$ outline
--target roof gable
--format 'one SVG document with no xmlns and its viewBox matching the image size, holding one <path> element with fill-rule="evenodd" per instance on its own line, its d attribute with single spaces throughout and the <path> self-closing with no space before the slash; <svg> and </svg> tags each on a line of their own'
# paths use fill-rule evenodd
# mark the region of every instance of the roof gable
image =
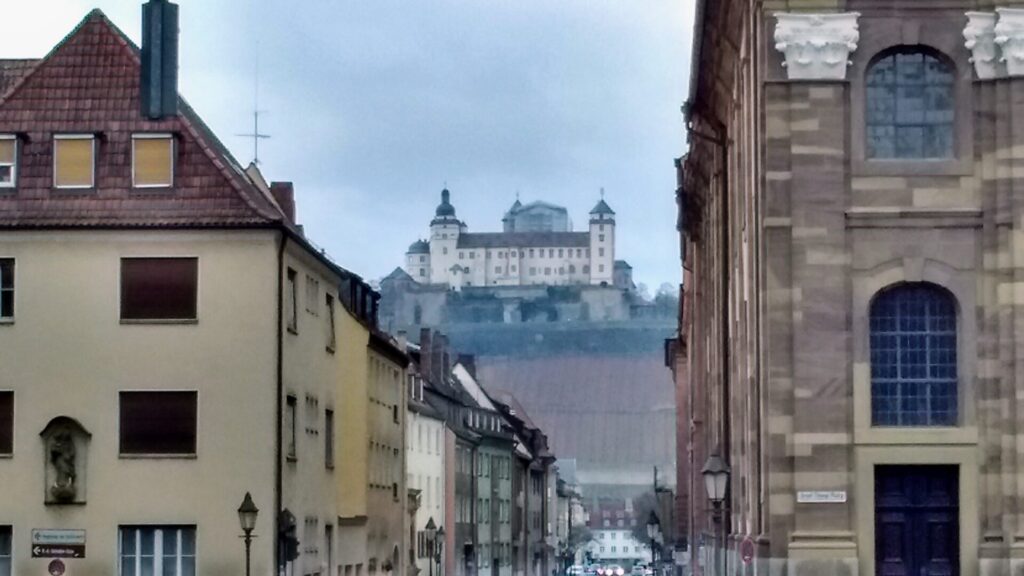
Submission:
<svg viewBox="0 0 1024 576">
<path fill-rule="evenodd" d="M 0 227 L 226 227 L 266 225 L 284 222 L 281 212 L 251 180 L 204 123 L 183 100 L 178 115 L 153 122 L 140 114 L 140 61 L 138 49 L 98 9 L 93 11 L 41 61 L 34 65 L 22 64 L 20 77 L 0 90 L 0 133 L 16 133 L 21 137 L 17 189 L 10 193 L 0 193 Z M 95 189 L 71 191 L 53 189 L 53 135 L 63 133 L 97 133 Z M 175 135 L 174 187 L 141 191 L 132 188 L 132 133 L 166 132 Z"/>
</svg>

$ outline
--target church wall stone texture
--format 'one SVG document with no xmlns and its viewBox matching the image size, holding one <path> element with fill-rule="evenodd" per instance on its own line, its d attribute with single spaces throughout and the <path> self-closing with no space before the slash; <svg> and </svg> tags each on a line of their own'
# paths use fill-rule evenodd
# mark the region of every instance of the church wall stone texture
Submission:
<svg viewBox="0 0 1024 576">
<path fill-rule="evenodd" d="M 1024 79 L 1016 69 L 1021 63 L 1018 3 L 944 0 L 804 0 L 752 2 L 723 0 L 698 2 L 691 94 L 685 111 L 691 148 L 678 167 L 683 286 L 680 336 L 671 348 L 678 393 L 678 526 L 686 536 L 676 547 L 694 574 L 904 574 L 1020 575 L 1024 573 L 1024 251 Z M 719 454 L 731 467 L 729 495 L 718 510 L 709 501 L 700 471 L 709 455 Z"/>
</svg>

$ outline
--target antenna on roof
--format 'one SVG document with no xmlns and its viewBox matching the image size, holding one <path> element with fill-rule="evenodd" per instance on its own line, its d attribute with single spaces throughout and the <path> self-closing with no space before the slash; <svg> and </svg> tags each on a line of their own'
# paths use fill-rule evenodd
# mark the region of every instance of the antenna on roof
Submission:
<svg viewBox="0 0 1024 576">
<path fill-rule="evenodd" d="M 257 41 L 257 48 L 255 56 L 254 77 L 253 131 L 250 133 L 236 134 L 236 136 L 251 138 L 253 139 L 253 164 L 260 165 L 259 154 L 259 141 L 262 139 L 269 139 L 270 135 L 261 133 L 259 129 L 259 122 L 260 114 L 267 111 L 260 109 L 258 104 L 259 86 L 259 50 Z"/>
<path fill-rule="evenodd" d="M 600 190 L 600 196 L 603 201 L 605 197 L 605 191 L 604 187 L 601 187 Z"/>
</svg>

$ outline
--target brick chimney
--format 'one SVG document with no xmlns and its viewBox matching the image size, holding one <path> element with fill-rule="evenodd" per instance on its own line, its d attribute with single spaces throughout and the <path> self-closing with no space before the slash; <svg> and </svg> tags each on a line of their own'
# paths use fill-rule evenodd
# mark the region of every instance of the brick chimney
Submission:
<svg viewBox="0 0 1024 576">
<path fill-rule="evenodd" d="M 294 190 L 292 182 L 271 182 L 270 189 L 272 195 L 281 208 L 283 212 L 290 222 L 296 223 Z"/>
<path fill-rule="evenodd" d="M 143 5 L 140 89 L 141 112 L 144 117 L 153 120 L 176 116 L 178 112 L 178 6 L 166 0 L 150 0 Z"/>
<path fill-rule="evenodd" d="M 446 377 L 451 374 L 452 364 L 448 338 L 446 335 L 441 335 L 442 345 L 442 372 L 445 378 Z"/>
<path fill-rule="evenodd" d="M 428 328 L 421 328 L 419 341 L 420 349 L 420 364 L 419 368 L 421 377 L 429 380 L 431 379 L 432 331 Z"/>
<path fill-rule="evenodd" d="M 446 381 L 447 373 L 444 368 L 444 342 L 445 338 L 443 334 L 438 334 L 432 339 L 431 357 L 431 381 L 439 383 Z"/>
</svg>

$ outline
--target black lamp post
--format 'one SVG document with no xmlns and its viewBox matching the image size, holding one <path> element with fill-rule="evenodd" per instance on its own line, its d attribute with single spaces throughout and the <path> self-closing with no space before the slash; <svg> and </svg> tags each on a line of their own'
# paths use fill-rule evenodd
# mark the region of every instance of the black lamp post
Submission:
<svg viewBox="0 0 1024 576">
<path fill-rule="evenodd" d="M 648 538 L 649 536 L 652 555 L 651 563 L 655 570 L 657 570 L 656 566 L 656 545 L 657 545 L 656 541 L 660 533 L 660 522 L 655 512 L 652 510 L 649 514 L 646 526 Z"/>
<path fill-rule="evenodd" d="M 434 549 L 436 561 L 438 566 L 437 575 L 441 576 L 442 572 L 441 567 L 442 554 L 445 541 L 444 539 L 445 535 L 444 526 L 438 528 L 435 538 L 436 538 Z"/>
<path fill-rule="evenodd" d="M 256 524 L 258 513 L 259 511 L 252 499 L 251 494 L 247 491 L 242 503 L 238 509 L 238 514 L 241 528 L 244 534 L 243 536 L 245 545 L 245 572 L 246 576 L 251 576 L 250 564 L 251 552 L 252 532 Z"/>
<path fill-rule="evenodd" d="M 722 549 L 720 553 L 722 566 L 721 570 L 724 575 L 725 569 L 724 565 L 725 559 L 725 527 L 722 518 L 725 499 L 727 494 L 731 470 L 727 462 L 715 452 L 709 456 L 702 470 L 703 476 L 708 497 L 712 504 L 712 519 L 718 526 L 720 534 L 719 536 Z"/>
<path fill-rule="evenodd" d="M 430 576 L 433 576 L 434 556 L 435 539 L 437 535 L 437 527 L 432 517 L 430 517 L 425 527 L 426 540 L 430 548 L 429 559 L 429 572 Z"/>
</svg>

